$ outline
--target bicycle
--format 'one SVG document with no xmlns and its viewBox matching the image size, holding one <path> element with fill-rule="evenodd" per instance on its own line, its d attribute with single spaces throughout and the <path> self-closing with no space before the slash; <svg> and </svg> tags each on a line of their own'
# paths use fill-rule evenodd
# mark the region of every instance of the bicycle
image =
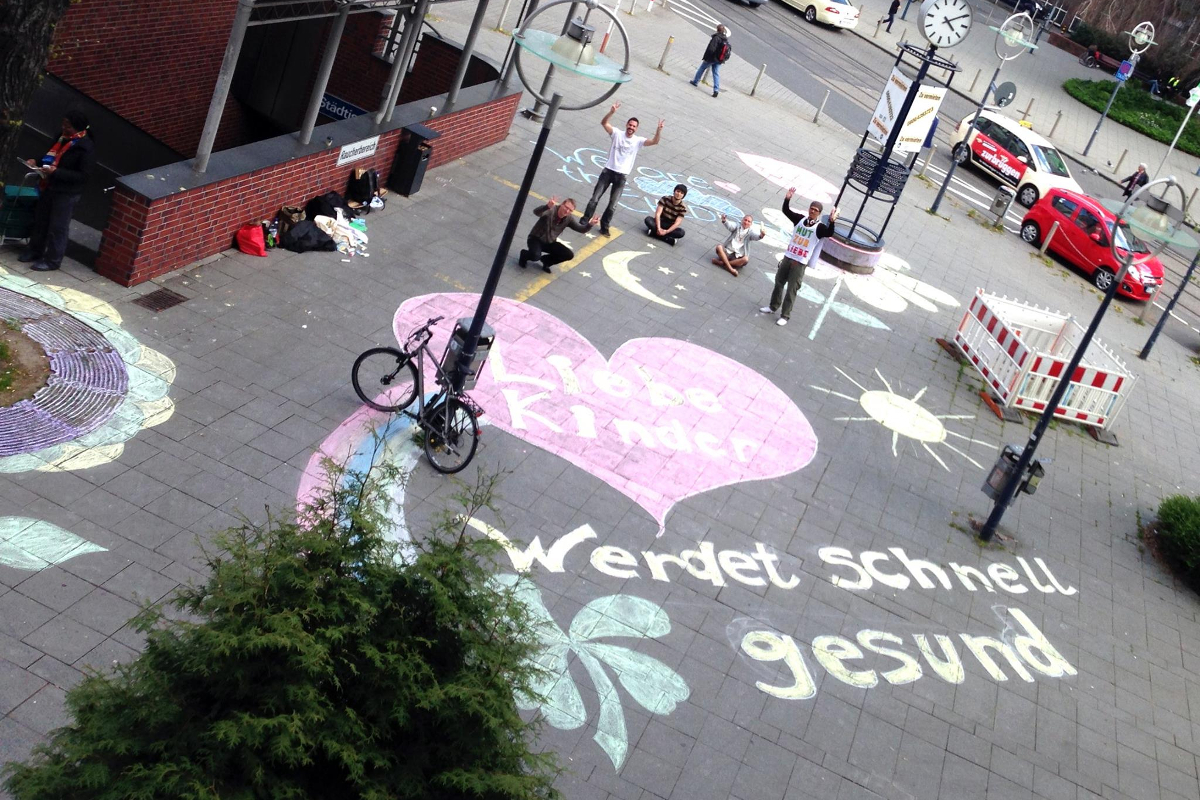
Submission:
<svg viewBox="0 0 1200 800">
<path fill-rule="evenodd" d="M 367 406 L 380 411 L 404 414 L 413 420 L 424 434 L 424 450 L 431 465 L 442 474 L 456 474 L 469 464 L 476 451 L 480 434 L 478 418 L 484 412 L 465 392 L 454 392 L 449 373 L 443 368 L 452 349 L 449 342 L 440 362 L 428 347 L 432 337 L 431 328 L 444 317 L 438 315 L 410 333 L 402 349 L 383 347 L 371 348 L 359 355 L 352 368 L 352 384 L 357 395 Z M 435 367 L 438 390 L 431 398 L 425 400 L 424 375 L 426 353 Z M 407 410 L 415 401 L 419 405 L 416 413 Z"/>
</svg>

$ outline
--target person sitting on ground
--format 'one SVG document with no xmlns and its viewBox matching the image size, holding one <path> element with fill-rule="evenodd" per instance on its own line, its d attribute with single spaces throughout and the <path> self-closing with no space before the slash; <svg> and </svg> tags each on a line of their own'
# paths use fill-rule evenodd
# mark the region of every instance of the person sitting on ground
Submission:
<svg viewBox="0 0 1200 800">
<path fill-rule="evenodd" d="M 574 198 L 568 198 L 559 203 L 558 197 L 551 197 L 546 204 L 533 209 L 533 214 L 539 217 L 527 238 L 527 249 L 520 250 L 519 265 L 524 269 L 529 261 L 540 261 L 544 272 L 550 273 L 553 265 L 571 260 L 575 253 L 566 245 L 557 240 L 567 227 L 584 234 L 600 221 L 595 215 L 585 223 L 576 220 L 573 215 L 576 205 Z"/>
<path fill-rule="evenodd" d="M 712 263 L 723 268 L 735 277 L 739 274 L 738 270 L 748 263 L 749 244 L 753 241 L 760 240 L 766 236 L 765 230 L 761 225 L 756 233 L 752 231 L 753 219 L 751 215 L 744 215 L 739 224 L 722 214 L 721 221 L 730 234 L 723 243 L 715 246 L 716 257 L 712 259 Z"/>
<path fill-rule="evenodd" d="M 646 217 L 644 221 L 648 235 L 662 240 L 673 247 L 677 240 L 684 237 L 685 232 L 681 225 L 683 219 L 687 212 L 687 208 L 683 201 L 688 189 L 684 184 L 676 184 L 672 195 L 665 195 L 660 198 L 654 214 Z"/>
</svg>

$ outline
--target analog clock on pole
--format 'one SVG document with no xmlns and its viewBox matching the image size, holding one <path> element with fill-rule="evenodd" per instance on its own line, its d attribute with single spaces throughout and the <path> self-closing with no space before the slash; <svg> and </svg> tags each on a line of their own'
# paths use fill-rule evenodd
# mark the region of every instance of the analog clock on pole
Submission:
<svg viewBox="0 0 1200 800">
<path fill-rule="evenodd" d="M 962 42 L 966 37 L 970 29 L 973 17 L 972 7 L 968 0 L 923 0 L 920 10 L 920 24 L 922 33 L 931 44 L 938 47 L 952 47 Z"/>
</svg>

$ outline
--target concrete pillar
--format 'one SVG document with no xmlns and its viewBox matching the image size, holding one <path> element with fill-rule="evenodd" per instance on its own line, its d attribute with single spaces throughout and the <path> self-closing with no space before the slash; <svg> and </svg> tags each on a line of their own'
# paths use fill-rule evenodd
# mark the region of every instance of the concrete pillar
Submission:
<svg viewBox="0 0 1200 800">
<path fill-rule="evenodd" d="M 465 78 L 472 57 L 477 36 L 482 25 L 484 14 L 488 4 L 488 0 L 478 0 L 477 6 L 460 58 L 453 81 L 448 94 L 443 113 L 448 113 L 453 109 Z"/>
<path fill-rule="evenodd" d="M 327 38 L 323 56 L 318 71 L 299 136 L 300 143 L 307 145 L 311 140 L 313 129 L 320 110 L 321 102 L 327 86 L 350 9 L 350 5 L 343 5 L 332 25 Z"/>
<path fill-rule="evenodd" d="M 239 0 L 237 10 L 217 79 L 192 169 L 200 173 L 205 172 L 218 131 L 221 119 L 254 4 L 252 0 Z"/>
</svg>

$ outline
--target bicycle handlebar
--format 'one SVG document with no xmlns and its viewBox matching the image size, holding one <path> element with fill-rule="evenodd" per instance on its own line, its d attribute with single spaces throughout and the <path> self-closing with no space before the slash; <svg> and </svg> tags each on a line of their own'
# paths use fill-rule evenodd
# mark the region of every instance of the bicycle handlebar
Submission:
<svg viewBox="0 0 1200 800">
<path fill-rule="evenodd" d="M 407 340 L 411 342 L 425 335 L 431 335 L 430 328 L 444 318 L 444 316 L 437 316 L 429 319 L 425 324 L 411 332 Z"/>
</svg>

